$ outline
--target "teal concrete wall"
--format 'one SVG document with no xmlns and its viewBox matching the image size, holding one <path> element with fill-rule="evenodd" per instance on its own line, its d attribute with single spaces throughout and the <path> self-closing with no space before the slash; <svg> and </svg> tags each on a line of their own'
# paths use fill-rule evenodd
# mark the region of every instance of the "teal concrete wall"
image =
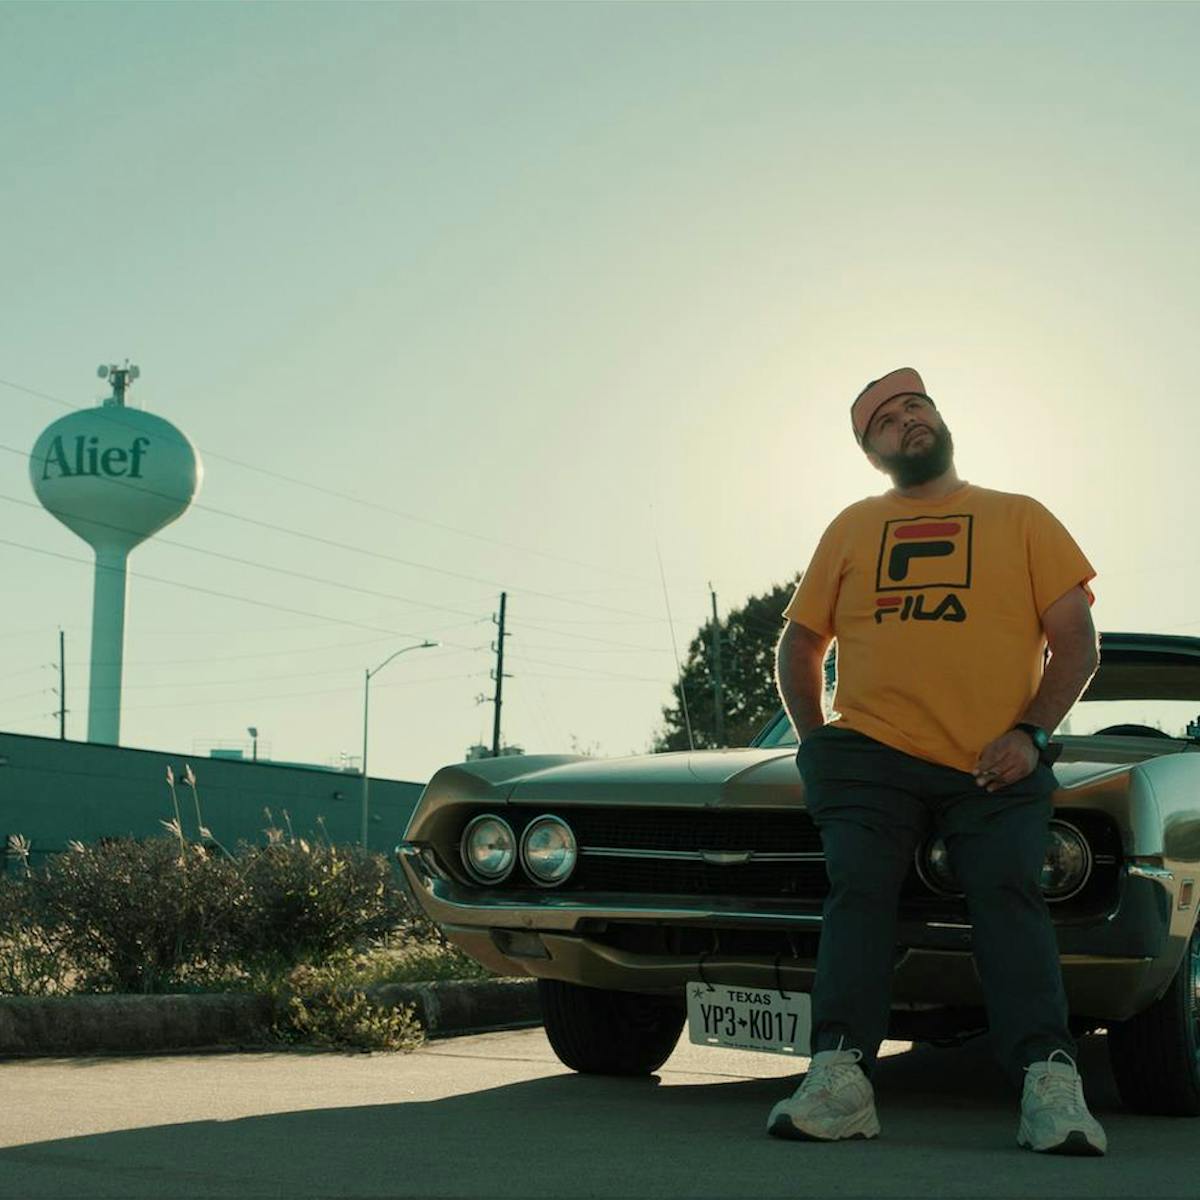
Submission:
<svg viewBox="0 0 1200 1200">
<path fill-rule="evenodd" d="M 149 751 L 0 733 L 0 849 L 9 834 L 21 834 L 33 843 L 32 862 L 64 849 L 71 838 L 88 844 L 102 837 L 164 835 L 160 820 L 172 818 L 174 812 L 166 782 L 167 765 L 173 768 L 185 835 L 197 838 L 196 811 L 191 789 L 181 784 L 185 762 L 195 771 L 202 818 L 216 839 L 232 850 L 240 840 L 263 845 L 268 824 L 283 828 L 286 809 L 296 836 L 319 839 L 318 816 L 323 817 L 329 838 L 337 844 L 360 841 L 362 780 L 358 774 L 257 762 L 221 760 L 174 752 Z M 399 840 L 424 785 L 420 783 L 371 778 L 368 848 L 389 854 Z"/>
</svg>

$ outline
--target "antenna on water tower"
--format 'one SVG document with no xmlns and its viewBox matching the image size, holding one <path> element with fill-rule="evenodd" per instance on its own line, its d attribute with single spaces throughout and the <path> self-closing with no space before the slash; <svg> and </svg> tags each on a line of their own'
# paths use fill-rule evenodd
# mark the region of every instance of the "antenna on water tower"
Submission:
<svg viewBox="0 0 1200 1200">
<path fill-rule="evenodd" d="M 94 548 L 95 566 L 87 741 L 115 744 L 119 741 L 128 555 L 132 549 L 184 513 L 198 492 L 203 472 L 199 456 L 189 439 L 171 423 L 144 410 L 125 408 L 126 391 L 141 372 L 127 361 L 123 367 L 100 365 L 98 375 L 111 381 L 112 393 L 98 408 L 78 410 L 52 423 L 39 436 L 30 457 L 31 484 L 40 501 L 50 513 Z"/>
<path fill-rule="evenodd" d="M 98 377 L 102 379 L 111 378 L 112 395 L 103 401 L 105 406 L 124 406 L 126 391 L 130 384 L 140 376 L 140 369 L 135 365 L 130 366 L 127 359 L 124 367 L 118 367 L 114 365 L 99 365 L 97 372 Z"/>
</svg>

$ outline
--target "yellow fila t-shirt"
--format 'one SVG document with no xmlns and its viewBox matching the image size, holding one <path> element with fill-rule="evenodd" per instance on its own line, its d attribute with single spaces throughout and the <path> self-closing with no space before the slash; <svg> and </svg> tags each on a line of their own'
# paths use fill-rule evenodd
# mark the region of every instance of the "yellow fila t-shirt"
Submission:
<svg viewBox="0 0 1200 1200">
<path fill-rule="evenodd" d="M 1018 722 L 1040 685 L 1046 644 L 1039 616 L 1074 586 L 1083 585 L 1091 602 L 1094 570 L 1068 532 L 1046 508 L 1030 497 L 966 485 L 934 501 L 888 494 L 859 501 L 838 515 L 825 532 L 784 614 L 819 635 L 837 639 L 837 723 L 916 757 L 969 772 L 983 747 Z"/>
</svg>

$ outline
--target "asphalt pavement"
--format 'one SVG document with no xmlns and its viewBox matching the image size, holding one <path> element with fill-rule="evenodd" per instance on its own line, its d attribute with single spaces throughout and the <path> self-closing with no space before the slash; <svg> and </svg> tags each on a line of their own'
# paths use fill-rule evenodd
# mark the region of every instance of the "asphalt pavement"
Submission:
<svg viewBox="0 0 1200 1200">
<path fill-rule="evenodd" d="M 1080 1055 L 1090 1103 L 1109 1131 L 1110 1155 L 1104 1159 L 1066 1159 L 1031 1154 L 1016 1147 L 1017 1104 L 980 1041 L 952 1051 L 890 1043 L 875 1076 L 883 1135 L 876 1141 L 825 1145 L 780 1141 L 764 1135 L 771 1103 L 791 1090 L 806 1062 L 682 1043 L 656 1077 L 634 1080 L 576 1076 L 558 1064 L 540 1028 L 440 1040 L 410 1055 L 351 1055 L 293 1052 L 29 1060 L 0 1062 L 0 1197 L 205 1197 L 431 1197 L 755 1198 L 794 1197 L 1195 1197 L 1200 1194 L 1200 1121 L 1128 1116 L 1117 1102 L 1101 1039 L 1085 1039 Z"/>
</svg>

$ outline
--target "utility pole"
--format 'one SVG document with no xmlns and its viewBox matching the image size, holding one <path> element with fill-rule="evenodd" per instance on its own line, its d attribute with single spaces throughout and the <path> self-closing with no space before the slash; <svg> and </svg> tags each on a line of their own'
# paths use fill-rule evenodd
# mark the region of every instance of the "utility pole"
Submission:
<svg viewBox="0 0 1200 1200">
<path fill-rule="evenodd" d="M 717 745 L 723 748 L 725 744 L 725 723 L 721 652 L 721 642 L 717 612 L 717 598 L 710 581 L 710 591 L 712 603 L 712 632 L 711 647 L 715 720 L 715 733 Z"/>
<path fill-rule="evenodd" d="M 506 593 L 501 592 L 499 618 L 493 616 L 493 620 L 498 626 L 498 637 L 492 648 L 497 652 L 497 664 L 492 674 L 496 684 L 494 700 L 494 715 L 492 757 L 499 757 L 501 752 L 501 726 L 502 682 L 505 675 L 503 668 L 504 650 L 504 641 L 507 635 L 505 631 L 506 607 Z"/>
<path fill-rule="evenodd" d="M 65 699 L 65 632 L 60 628 L 59 635 L 59 660 L 60 722 L 60 740 L 65 740 L 65 718 L 66 714 Z"/>
<path fill-rule="evenodd" d="M 60 627 L 59 636 L 59 655 L 57 664 L 49 664 L 53 666 L 57 665 L 59 674 L 59 685 L 57 691 L 59 699 L 59 709 L 52 715 L 59 716 L 60 740 L 65 740 L 65 718 L 66 714 L 65 699 L 65 636 L 63 631 Z"/>
</svg>

